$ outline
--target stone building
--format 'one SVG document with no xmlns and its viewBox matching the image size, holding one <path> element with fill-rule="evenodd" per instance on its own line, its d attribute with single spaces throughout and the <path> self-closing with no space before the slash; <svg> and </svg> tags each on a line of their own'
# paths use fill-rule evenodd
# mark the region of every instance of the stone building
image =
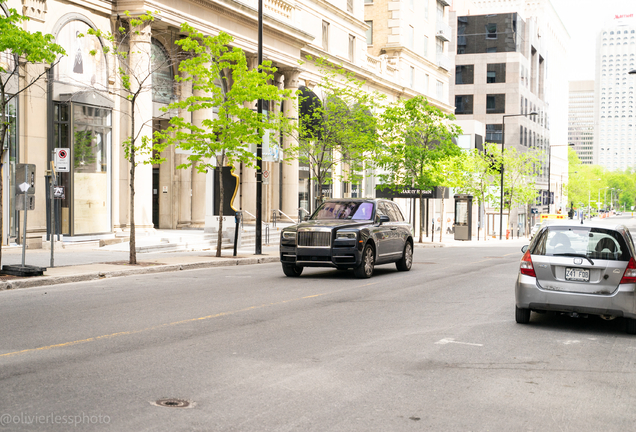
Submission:
<svg viewBox="0 0 636 432">
<path fill-rule="evenodd" d="M 10 113 L 14 121 L 13 136 L 5 161 L 4 243 L 17 239 L 20 213 L 15 210 L 15 163 L 33 163 L 37 170 L 35 208 L 28 216 L 27 241 L 33 248 L 40 245 L 47 226 L 45 169 L 49 166 L 54 148 L 70 148 L 72 161 L 70 173 L 60 173 L 60 183 L 66 187 L 65 199 L 60 201 L 61 230 L 67 241 L 113 236 L 129 227 L 129 167 L 121 144 L 129 135 L 130 123 L 133 118 L 140 137 L 151 137 L 153 129 L 165 128 L 172 113 L 160 110 L 169 103 L 191 93 L 191 86 L 175 82 L 173 78 L 178 72 L 177 64 L 158 69 L 152 73 L 152 88 L 140 95 L 138 112 L 131 113 L 127 103 L 113 94 L 118 88 L 113 61 L 104 55 L 91 55 L 92 49 L 99 52 L 105 41 L 86 35 L 89 28 L 112 31 L 125 22 L 125 11 L 135 17 L 149 10 L 158 12 L 158 18 L 130 43 L 146 53 L 129 60 L 140 68 L 152 68 L 152 62 L 171 55 L 176 49 L 174 42 L 180 36 L 179 24 L 186 22 L 205 34 L 229 33 L 256 68 L 258 0 L 197 0 L 190 2 L 137 2 L 30 0 L 8 0 L 7 6 L 22 11 L 32 19 L 24 24 L 27 30 L 52 34 L 69 54 L 49 70 L 47 79 L 20 96 Z M 311 62 L 298 63 L 307 56 L 323 56 L 342 65 L 365 83 L 365 88 L 385 94 L 388 101 L 423 94 L 447 113 L 453 111 L 447 100 L 450 62 L 444 56 L 449 35 L 447 2 L 428 0 L 426 10 L 420 1 L 358 0 L 264 0 L 264 56 L 278 68 L 277 85 L 295 91 L 302 87 L 312 90 L 320 81 L 319 69 Z M 188 156 L 171 148 L 165 152 L 166 162 L 160 165 L 140 165 L 136 168 L 135 221 L 137 229 L 207 227 L 213 225 L 213 175 L 192 169 L 176 169 Z M 269 220 L 274 209 L 294 218 L 309 193 L 306 171 L 295 162 L 283 163 L 278 157 L 290 143 L 282 139 L 281 151 L 268 151 L 262 167 L 268 172 L 269 183 L 263 186 L 263 220 Z M 245 166 L 235 166 L 240 183 L 234 205 L 244 211 L 248 219 L 255 213 L 255 171 Z M 360 195 L 374 195 L 374 181 L 372 176 L 358 186 Z M 298 118 L 296 105 L 288 104 L 281 107 L 289 118 Z M 423 26 L 405 7 L 410 7 L 429 17 Z M 192 114 L 194 123 L 212 113 L 180 113 L 183 117 Z M 332 196 L 346 194 L 341 184 L 333 183 Z M 29 80 L 28 69 L 19 79 Z M 375 40 L 367 49 L 370 33 Z M 443 37 L 437 37 L 441 27 Z"/>
</svg>

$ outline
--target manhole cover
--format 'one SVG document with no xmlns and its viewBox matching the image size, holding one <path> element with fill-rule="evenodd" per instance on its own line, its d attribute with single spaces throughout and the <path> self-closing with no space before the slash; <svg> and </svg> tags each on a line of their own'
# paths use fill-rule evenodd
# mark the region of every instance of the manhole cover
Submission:
<svg viewBox="0 0 636 432">
<path fill-rule="evenodd" d="M 155 404 L 158 406 L 166 407 L 181 408 L 186 408 L 191 406 L 191 402 L 188 401 L 183 399 L 167 398 L 169 399 L 161 399 L 156 401 Z"/>
</svg>

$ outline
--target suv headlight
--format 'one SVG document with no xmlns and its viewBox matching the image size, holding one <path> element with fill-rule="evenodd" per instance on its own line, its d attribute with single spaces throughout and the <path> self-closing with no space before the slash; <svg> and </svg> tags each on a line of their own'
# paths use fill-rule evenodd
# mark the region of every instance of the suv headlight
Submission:
<svg viewBox="0 0 636 432">
<path fill-rule="evenodd" d="M 296 236 L 296 232 L 290 231 L 284 231 L 286 232 L 282 232 L 282 238 L 286 240 L 295 240 Z"/>
<path fill-rule="evenodd" d="M 336 237 L 336 239 L 340 239 L 355 240 L 357 237 L 357 233 L 355 232 L 337 232 Z"/>
</svg>

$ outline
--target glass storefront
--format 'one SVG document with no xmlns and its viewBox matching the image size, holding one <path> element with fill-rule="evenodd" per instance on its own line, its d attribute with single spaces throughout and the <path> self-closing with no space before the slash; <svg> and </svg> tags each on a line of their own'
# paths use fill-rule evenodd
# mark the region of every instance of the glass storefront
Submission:
<svg viewBox="0 0 636 432">
<path fill-rule="evenodd" d="M 52 118 L 53 124 L 53 133 L 50 144 L 51 148 L 69 148 L 71 160 L 70 172 L 58 174 L 58 184 L 65 187 L 65 198 L 59 201 L 59 217 L 62 234 L 73 236 L 108 233 L 112 232 L 111 173 L 112 111 L 114 104 L 108 94 L 108 69 L 100 40 L 89 33 L 90 26 L 87 20 L 75 19 L 65 24 L 58 33 L 56 42 L 65 48 L 68 55 L 62 58 L 54 69 Z"/>
<path fill-rule="evenodd" d="M 73 235 L 110 232 L 111 228 L 110 217 L 110 208 L 109 153 L 111 137 L 111 114 L 110 110 L 85 105 L 73 104 L 73 145 L 72 152 L 73 170 Z"/>
<path fill-rule="evenodd" d="M 112 114 L 110 109 L 74 103 L 68 104 L 56 103 L 54 107 L 54 138 L 56 147 L 71 147 L 72 164 L 70 173 L 58 173 L 58 183 L 65 188 L 65 199 L 61 200 L 61 225 L 62 234 L 77 235 L 111 232 L 110 198 L 111 194 L 110 169 L 110 153 L 112 130 Z M 72 127 L 73 133 L 69 133 Z"/>
</svg>

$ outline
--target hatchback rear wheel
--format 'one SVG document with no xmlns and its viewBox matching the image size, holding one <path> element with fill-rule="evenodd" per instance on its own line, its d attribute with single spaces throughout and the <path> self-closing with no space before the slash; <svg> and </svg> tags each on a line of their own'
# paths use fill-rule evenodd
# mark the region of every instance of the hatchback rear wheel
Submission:
<svg viewBox="0 0 636 432">
<path fill-rule="evenodd" d="M 528 324 L 530 320 L 531 309 L 519 308 L 515 306 L 515 318 L 517 323 L 520 324 Z"/>
</svg>

